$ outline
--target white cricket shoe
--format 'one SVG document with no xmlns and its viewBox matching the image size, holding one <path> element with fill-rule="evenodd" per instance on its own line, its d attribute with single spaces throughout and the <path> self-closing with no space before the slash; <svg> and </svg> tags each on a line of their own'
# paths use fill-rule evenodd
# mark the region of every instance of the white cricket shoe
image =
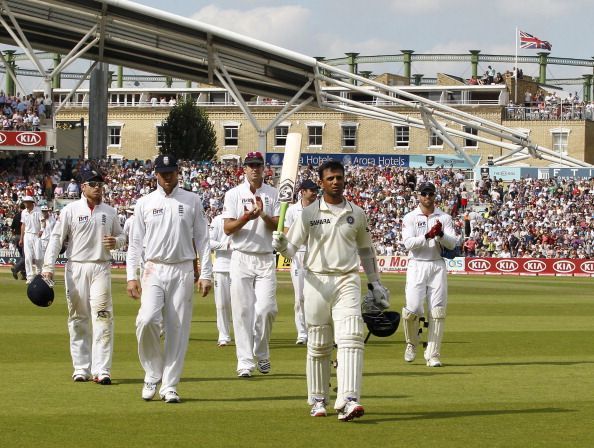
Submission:
<svg viewBox="0 0 594 448">
<path fill-rule="evenodd" d="M 315 417 L 326 417 L 327 415 L 326 407 L 325 406 L 326 404 L 324 399 L 315 399 L 315 403 L 313 404 L 311 409 L 310 412 L 310 416 Z"/>
<path fill-rule="evenodd" d="M 269 360 L 267 359 L 263 359 L 265 360 L 259 360 L 257 364 L 257 368 L 259 372 L 263 374 L 267 374 L 269 373 L 271 369 L 271 365 Z"/>
<path fill-rule="evenodd" d="M 415 345 L 409 343 L 406 347 L 404 355 L 404 360 L 407 362 L 412 362 L 415 360 L 416 356 L 416 346 L 413 346 Z"/>
<path fill-rule="evenodd" d="M 219 340 L 217 344 L 218 346 L 219 347 L 224 347 L 226 346 L 231 342 L 227 340 L 220 340 L 220 342 Z"/>
<path fill-rule="evenodd" d="M 90 375 L 84 374 L 73 374 L 72 377 L 74 382 L 86 382 L 90 380 L 91 379 Z"/>
<path fill-rule="evenodd" d="M 338 411 L 338 420 L 343 421 L 350 421 L 356 418 L 362 417 L 364 414 L 364 407 L 353 398 L 349 398 L 347 402 L 343 408 Z"/>
<path fill-rule="evenodd" d="M 298 337 L 296 341 L 296 345 L 306 345 L 307 343 L 307 337 L 306 337 L 300 336 L 302 337 Z"/>
<path fill-rule="evenodd" d="M 248 378 L 252 376 L 252 373 L 250 369 L 239 369 L 238 372 L 237 376 L 241 378 Z"/>
<path fill-rule="evenodd" d="M 148 382 L 144 382 L 143 388 L 142 391 L 142 399 L 146 401 L 148 401 L 152 400 L 156 393 L 157 387 L 157 383 Z"/>
<path fill-rule="evenodd" d="M 161 398 L 167 403 L 180 403 L 181 399 L 176 391 L 172 390 L 171 390 L 167 392 L 166 392 L 164 396 Z"/>
<path fill-rule="evenodd" d="M 94 379 L 93 379 L 95 383 L 102 385 L 111 385 L 112 383 L 111 379 L 109 374 L 104 373 L 104 374 L 97 375 Z"/>
<path fill-rule="evenodd" d="M 429 367 L 442 367 L 442 364 L 439 357 L 438 356 L 434 356 L 427 360 L 427 364 L 425 364 Z"/>
</svg>

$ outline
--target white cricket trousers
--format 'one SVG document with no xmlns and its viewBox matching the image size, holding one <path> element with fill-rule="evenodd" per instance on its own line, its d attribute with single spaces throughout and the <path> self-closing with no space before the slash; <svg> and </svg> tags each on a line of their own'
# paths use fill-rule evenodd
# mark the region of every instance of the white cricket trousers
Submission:
<svg viewBox="0 0 594 448">
<path fill-rule="evenodd" d="M 428 306 L 427 315 L 431 315 L 431 310 L 436 307 L 447 307 L 447 271 L 445 262 L 443 259 L 432 261 L 421 261 L 410 259 L 407 267 L 405 293 L 406 297 L 406 309 L 411 312 L 419 316 L 423 316 L 425 299 L 427 300 Z"/>
<path fill-rule="evenodd" d="M 230 342 L 231 340 L 230 329 L 232 322 L 230 283 L 230 276 L 229 272 L 214 272 L 214 296 L 216 309 L 218 336 L 218 342 Z"/>
<path fill-rule="evenodd" d="M 232 252 L 230 267 L 231 281 L 231 295 L 232 313 L 237 359 L 237 370 L 248 369 L 253 370 L 257 361 L 270 359 L 269 343 L 272 325 L 278 311 L 276 300 L 276 285 L 275 256 L 271 254 L 248 254 L 236 250 Z"/>
<path fill-rule="evenodd" d="M 295 323 L 297 331 L 297 337 L 305 339 L 307 338 L 307 330 L 305 322 L 304 307 L 304 293 L 303 295 L 305 272 L 304 259 L 305 255 L 305 251 L 299 251 L 293 256 L 291 264 L 291 275 L 294 291 L 295 301 L 294 305 L 295 319 Z"/>
<path fill-rule="evenodd" d="M 142 280 L 141 304 L 136 321 L 136 334 L 138 342 L 138 352 L 140 361 L 145 373 L 145 382 L 157 383 L 161 381 L 160 393 L 161 397 L 171 390 L 175 391 L 181 376 L 189 340 L 193 303 L 194 273 L 192 261 L 173 264 L 165 264 L 148 261 L 145 265 Z M 160 324 L 162 320 L 165 334 L 163 348 L 160 339 Z"/>
<path fill-rule="evenodd" d="M 32 233 L 24 233 L 23 247 L 25 260 L 25 266 L 27 283 L 30 283 L 36 275 L 41 273 L 43 262 L 43 255 L 41 241 L 40 237 Z"/>
<path fill-rule="evenodd" d="M 66 263 L 65 280 L 66 294 L 68 309 L 68 325 L 70 337 L 70 350 L 75 374 L 98 376 L 104 374 L 111 374 L 114 338 L 114 322 L 111 286 L 111 262 L 90 262 L 82 263 L 70 261 Z"/>
</svg>

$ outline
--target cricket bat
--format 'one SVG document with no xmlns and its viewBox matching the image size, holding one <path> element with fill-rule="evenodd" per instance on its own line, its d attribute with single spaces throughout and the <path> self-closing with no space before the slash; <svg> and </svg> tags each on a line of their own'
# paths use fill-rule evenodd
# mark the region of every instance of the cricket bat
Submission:
<svg viewBox="0 0 594 448">
<path fill-rule="evenodd" d="M 279 188 L 280 214 L 277 229 L 279 232 L 283 232 L 286 212 L 289 206 L 292 202 L 296 187 L 297 176 L 301 147 L 301 142 L 302 136 L 298 133 L 288 133 L 286 141 L 284 157 L 279 183 Z"/>
</svg>

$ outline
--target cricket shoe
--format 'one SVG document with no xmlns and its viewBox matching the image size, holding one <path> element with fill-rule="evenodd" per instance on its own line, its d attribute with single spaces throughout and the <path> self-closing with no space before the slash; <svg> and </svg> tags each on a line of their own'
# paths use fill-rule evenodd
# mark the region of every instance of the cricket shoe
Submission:
<svg viewBox="0 0 594 448">
<path fill-rule="evenodd" d="M 416 347 L 412 344 L 407 344 L 404 355 L 404 360 L 407 362 L 412 362 L 415 360 L 416 356 Z"/>
<path fill-rule="evenodd" d="M 72 377 L 74 382 L 86 382 L 90 380 L 91 379 L 89 375 L 85 374 L 81 374 L 79 373 L 77 374 L 73 374 L 73 376 Z"/>
<path fill-rule="evenodd" d="M 306 345 L 307 343 L 307 337 L 298 337 L 296 341 L 296 345 Z"/>
<path fill-rule="evenodd" d="M 238 370 L 237 376 L 241 378 L 250 378 L 252 375 L 252 373 L 250 369 L 242 369 Z"/>
<path fill-rule="evenodd" d="M 16 270 L 14 264 L 12 268 L 11 266 L 11 269 L 12 275 L 15 280 L 18 280 L 18 274 Z"/>
<path fill-rule="evenodd" d="M 111 379 L 109 374 L 101 374 L 99 375 L 94 377 L 93 381 L 98 384 L 103 385 L 111 385 L 112 383 Z"/>
<path fill-rule="evenodd" d="M 338 415 L 338 420 L 346 422 L 346 421 L 350 421 L 356 418 L 362 417 L 364 414 L 364 409 L 362 405 L 357 402 L 354 398 L 349 398 L 347 402 L 343 408 L 339 410 Z"/>
<path fill-rule="evenodd" d="M 443 365 L 438 356 L 434 356 L 430 358 L 427 361 L 426 365 L 429 367 L 442 367 Z"/>
<path fill-rule="evenodd" d="M 230 344 L 231 341 L 229 340 L 219 340 L 217 344 L 219 348 L 220 347 L 224 347 Z"/>
<path fill-rule="evenodd" d="M 144 382 L 144 384 L 142 390 L 142 399 L 146 401 L 148 401 L 152 400 L 156 393 L 157 387 L 157 383 L 148 382 Z"/>
<path fill-rule="evenodd" d="M 267 374 L 269 373 L 271 369 L 271 365 L 269 360 L 267 359 L 263 359 L 265 360 L 259 360 L 257 364 L 257 368 L 259 372 L 263 374 Z"/>
<path fill-rule="evenodd" d="M 315 402 L 311 408 L 310 412 L 310 416 L 313 417 L 327 417 L 326 404 L 324 399 L 315 399 Z"/>
<path fill-rule="evenodd" d="M 180 403 L 181 399 L 176 391 L 172 390 L 171 390 L 167 392 L 162 396 L 162 400 L 166 403 Z"/>
</svg>

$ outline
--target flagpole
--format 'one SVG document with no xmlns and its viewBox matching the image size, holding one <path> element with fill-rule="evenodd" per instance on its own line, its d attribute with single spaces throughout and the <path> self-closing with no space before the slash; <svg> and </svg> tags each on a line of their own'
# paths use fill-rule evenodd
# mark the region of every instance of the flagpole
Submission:
<svg viewBox="0 0 594 448">
<path fill-rule="evenodd" d="M 519 31 L 517 26 L 515 32 L 515 75 L 514 73 L 515 80 L 514 84 L 515 88 L 515 92 L 514 96 L 515 96 L 514 102 L 517 107 L 518 103 L 517 99 L 518 81 L 518 69 L 519 71 L 518 64 L 518 35 Z"/>
</svg>

